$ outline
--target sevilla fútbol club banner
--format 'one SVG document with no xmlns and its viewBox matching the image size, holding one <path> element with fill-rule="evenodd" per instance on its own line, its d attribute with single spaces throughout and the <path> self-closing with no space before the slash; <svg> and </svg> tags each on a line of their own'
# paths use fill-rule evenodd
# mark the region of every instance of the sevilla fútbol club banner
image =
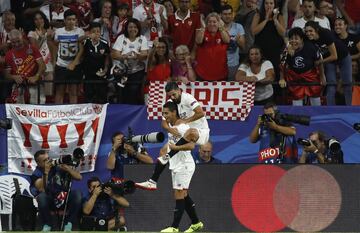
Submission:
<svg viewBox="0 0 360 233">
<path fill-rule="evenodd" d="M 182 90 L 194 96 L 202 105 L 206 115 L 207 119 L 216 120 L 239 120 L 244 121 L 249 114 L 254 103 L 255 85 L 253 82 L 227 82 L 223 81 L 219 82 L 208 82 L 204 81 L 202 82 L 190 82 L 189 85 L 179 84 L 179 86 Z M 162 119 L 162 106 L 166 100 L 166 95 L 165 88 L 166 82 L 160 81 L 155 81 L 150 83 L 149 96 L 147 104 L 148 118 L 151 120 L 157 120 Z"/>
<path fill-rule="evenodd" d="M 93 104 L 65 105 L 44 106 L 40 105 L 6 104 L 6 115 L 13 120 L 13 124 L 12 129 L 8 130 L 8 168 L 10 172 L 25 174 L 31 174 L 37 165 L 33 158 L 35 152 L 42 149 L 48 151 L 50 158 L 56 159 L 63 155 L 72 154 L 75 148 L 80 148 L 84 150 L 85 154 L 85 158 L 80 163 L 78 169 L 82 172 L 88 172 L 93 171 L 95 167 L 95 163 L 103 131 L 106 114 L 107 105 Z"/>
</svg>

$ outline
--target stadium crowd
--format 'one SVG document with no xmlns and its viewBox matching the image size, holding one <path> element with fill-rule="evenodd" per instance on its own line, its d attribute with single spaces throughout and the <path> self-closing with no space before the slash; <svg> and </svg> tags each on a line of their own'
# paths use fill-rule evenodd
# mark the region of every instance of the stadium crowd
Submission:
<svg viewBox="0 0 360 233">
<path fill-rule="evenodd" d="M 193 0 L 18 0 L 2 0 L 0 4 L 0 79 L 1 87 L 0 102 L 41 104 L 48 103 L 106 103 L 145 104 L 151 81 L 177 81 L 187 84 L 193 81 L 244 81 L 256 83 L 255 104 L 265 104 L 274 100 L 277 104 L 310 105 L 334 105 L 339 104 L 356 105 L 360 103 L 360 90 L 353 83 L 358 81 L 358 66 L 360 55 L 360 1 L 351 0 Z"/>
</svg>

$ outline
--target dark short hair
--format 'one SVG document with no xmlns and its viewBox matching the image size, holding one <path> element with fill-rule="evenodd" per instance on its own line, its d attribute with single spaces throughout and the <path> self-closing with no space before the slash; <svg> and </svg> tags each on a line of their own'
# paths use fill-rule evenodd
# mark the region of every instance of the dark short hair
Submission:
<svg viewBox="0 0 360 233">
<path fill-rule="evenodd" d="M 76 17 L 76 13 L 70 9 L 69 9 L 65 11 L 64 14 L 64 19 L 68 18 L 67 17 L 75 15 Z"/>
<path fill-rule="evenodd" d="M 302 28 L 298 27 L 293 27 L 295 28 L 290 29 L 288 33 L 288 37 L 290 38 L 294 36 L 298 36 L 303 40 L 305 40 L 306 36 Z"/>
<path fill-rule="evenodd" d="M 130 23 L 131 23 L 135 24 L 138 30 L 138 32 L 136 36 L 137 37 L 139 37 L 141 34 L 141 27 L 140 23 L 137 19 L 133 18 L 129 18 L 125 25 L 124 37 L 125 36 L 127 38 L 129 38 L 128 27 Z"/>
<path fill-rule="evenodd" d="M 124 9 L 129 10 L 129 5 L 126 3 L 121 3 L 117 6 L 117 10 L 121 10 Z"/>
<path fill-rule="evenodd" d="M 168 82 L 165 87 L 165 91 L 168 92 L 172 91 L 173 90 L 178 90 L 179 88 L 179 87 L 176 82 Z"/>
<path fill-rule="evenodd" d="M 97 22 L 91 22 L 89 25 L 89 30 L 92 30 L 94 28 L 100 28 L 101 30 L 101 23 Z"/>
<path fill-rule="evenodd" d="M 268 102 L 264 104 L 263 108 L 264 110 L 267 109 L 272 108 L 276 109 L 277 107 L 275 103 L 271 102 Z"/>
<path fill-rule="evenodd" d="M 163 108 L 168 108 L 171 112 L 176 111 L 177 111 L 177 106 L 174 102 L 170 101 L 166 102 L 163 106 Z"/>
<path fill-rule="evenodd" d="M 309 26 L 315 29 L 316 32 L 319 32 L 321 29 L 321 27 L 318 22 L 313 21 L 309 21 L 305 23 L 305 27 L 308 27 Z"/>
<path fill-rule="evenodd" d="M 35 161 L 37 162 L 39 156 L 47 153 L 47 151 L 45 150 L 37 150 L 39 151 L 35 152 L 34 157 Z"/>
<path fill-rule="evenodd" d="M 111 138 L 112 142 L 113 144 L 114 142 L 114 140 L 116 136 L 120 135 L 124 135 L 122 132 L 118 131 L 114 133 Z"/>
<path fill-rule="evenodd" d="M 220 10 L 221 14 L 223 11 L 230 10 L 233 12 L 233 9 L 231 5 L 227 4 L 221 7 L 221 12 Z"/>
<path fill-rule="evenodd" d="M 96 181 L 100 183 L 101 183 L 101 181 L 98 177 L 94 176 L 92 177 L 87 180 L 87 185 L 89 189 L 92 182 L 96 182 Z"/>
</svg>

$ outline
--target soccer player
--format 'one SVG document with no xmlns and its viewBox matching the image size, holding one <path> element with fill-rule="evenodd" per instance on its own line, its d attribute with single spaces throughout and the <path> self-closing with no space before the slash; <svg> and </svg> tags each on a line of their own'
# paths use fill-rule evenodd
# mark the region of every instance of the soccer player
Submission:
<svg viewBox="0 0 360 233">
<path fill-rule="evenodd" d="M 157 190 L 157 182 L 169 159 L 175 155 L 178 151 L 179 146 L 186 144 L 190 142 L 195 143 L 201 145 L 205 144 L 209 139 L 209 134 L 210 130 L 202 108 L 199 102 L 191 95 L 187 93 L 181 91 L 176 82 L 168 82 L 165 87 L 166 94 L 170 97 L 170 101 L 176 104 L 180 119 L 181 122 L 189 125 L 189 129 L 182 136 L 176 128 L 170 127 L 169 123 L 163 118 L 162 127 L 166 130 L 171 134 L 175 136 L 182 137 L 177 141 L 176 145 L 172 146 L 170 151 L 163 156 L 159 157 L 155 167 L 154 172 L 150 180 L 140 183 L 136 183 L 136 187 L 147 190 Z"/>
<path fill-rule="evenodd" d="M 188 190 L 190 182 L 195 170 L 195 163 L 190 152 L 195 146 L 195 142 L 190 141 L 178 146 L 174 145 L 183 138 L 181 136 L 186 134 L 190 128 L 190 126 L 180 119 L 177 110 L 177 105 L 173 102 L 167 102 L 163 107 L 163 116 L 169 127 L 175 130 L 180 135 L 174 135 L 169 132 L 168 135 L 168 142 L 166 145 L 169 149 L 175 149 L 179 151 L 177 154 L 170 158 L 169 163 L 169 168 L 172 172 L 172 182 L 176 204 L 174 214 L 173 222 L 171 226 L 162 230 L 161 232 L 179 232 L 179 225 L 184 211 L 185 209 L 192 222 L 191 226 L 184 232 L 194 232 L 203 229 L 203 223 L 199 221 L 195 209 L 194 203 L 188 194 Z"/>
</svg>

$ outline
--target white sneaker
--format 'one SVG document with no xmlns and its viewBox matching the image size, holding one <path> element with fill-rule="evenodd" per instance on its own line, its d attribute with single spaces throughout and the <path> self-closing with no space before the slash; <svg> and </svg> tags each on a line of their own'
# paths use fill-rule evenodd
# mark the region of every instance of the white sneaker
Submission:
<svg viewBox="0 0 360 233">
<path fill-rule="evenodd" d="M 164 165 L 167 164 L 170 158 L 171 157 L 167 154 L 163 156 L 161 156 L 157 158 L 160 163 Z"/>
<path fill-rule="evenodd" d="M 135 183 L 135 185 L 136 187 L 141 189 L 148 190 L 152 191 L 157 190 L 157 183 L 154 181 L 150 179 L 144 182 L 139 183 Z"/>
</svg>

